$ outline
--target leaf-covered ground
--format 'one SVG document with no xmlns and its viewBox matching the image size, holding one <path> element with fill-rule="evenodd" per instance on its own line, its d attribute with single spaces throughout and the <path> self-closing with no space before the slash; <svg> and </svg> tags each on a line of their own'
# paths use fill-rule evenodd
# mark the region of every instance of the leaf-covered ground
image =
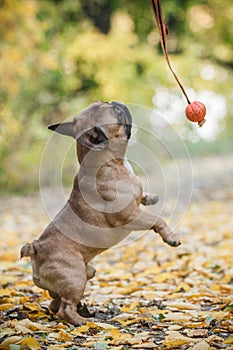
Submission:
<svg viewBox="0 0 233 350">
<path fill-rule="evenodd" d="M 78 328 L 63 322 L 48 310 L 48 294 L 33 285 L 30 266 L 28 259 L 19 261 L 19 251 L 22 244 L 35 238 L 45 226 L 48 220 L 42 208 L 39 196 L 5 198 L 1 199 L 1 234 L 0 251 L 1 261 L 0 265 L 1 283 L 0 295 L 1 299 L 0 312 L 1 331 L 0 349 L 99 349 L 183 349 L 196 350 L 219 349 L 233 349 L 233 210 L 232 172 L 228 170 L 228 177 L 225 169 L 221 183 L 219 176 L 214 183 L 209 172 L 200 174 L 201 170 L 197 167 L 199 171 L 194 189 L 194 197 L 186 216 L 179 229 L 181 235 L 182 245 L 177 248 L 171 248 L 163 243 L 154 233 L 148 233 L 129 245 L 111 249 L 96 258 L 93 264 L 97 270 L 96 277 L 88 283 L 84 300 L 90 310 L 96 313 L 96 320 Z"/>
</svg>

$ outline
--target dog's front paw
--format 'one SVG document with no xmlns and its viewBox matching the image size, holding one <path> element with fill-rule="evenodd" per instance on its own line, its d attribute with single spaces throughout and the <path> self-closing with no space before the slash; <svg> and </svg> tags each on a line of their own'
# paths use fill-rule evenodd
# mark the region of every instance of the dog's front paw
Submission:
<svg viewBox="0 0 233 350">
<path fill-rule="evenodd" d="M 141 199 L 141 204 L 146 205 L 144 206 L 148 206 L 156 204 L 159 200 L 159 196 L 157 195 L 149 195 L 145 194 Z"/>
<path fill-rule="evenodd" d="M 175 233 L 171 232 L 168 234 L 164 237 L 163 236 L 163 241 L 170 245 L 170 246 L 175 247 L 179 246 L 181 243 L 178 237 Z"/>
</svg>

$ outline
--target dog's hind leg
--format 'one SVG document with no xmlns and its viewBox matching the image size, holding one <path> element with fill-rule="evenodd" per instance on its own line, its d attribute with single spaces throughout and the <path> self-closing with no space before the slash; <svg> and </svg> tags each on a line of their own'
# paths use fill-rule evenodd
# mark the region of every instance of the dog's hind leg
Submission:
<svg viewBox="0 0 233 350">
<path fill-rule="evenodd" d="M 64 320 L 76 326 L 84 324 L 89 321 L 90 321 L 90 318 L 86 318 L 79 315 L 77 311 L 77 304 L 69 300 L 66 300 L 62 298 L 61 300 L 61 304 L 58 313 L 59 317 Z"/>
<path fill-rule="evenodd" d="M 73 267 L 70 271 L 68 275 L 63 276 L 63 282 L 59 285 L 64 287 L 60 289 L 61 303 L 58 312 L 59 317 L 64 320 L 77 326 L 83 324 L 87 322 L 87 318 L 83 317 L 77 313 L 77 306 L 80 302 L 82 297 L 83 296 L 87 281 L 87 269 L 84 261 L 79 261 L 79 264 Z M 95 270 L 92 267 L 92 277 Z"/>
<path fill-rule="evenodd" d="M 60 307 L 61 303 L 61 298 L 58 294 L 51 291 L 48 291 L 50 296 L 54 299 L 50 302 L 50 306 L 49 307 L 52 312 L 57 313 Z M 86 266 L 86 270 L 87 280 L 88 280 L 94 277 L 96 270 L 92 266 L 88 265 Z M 78 313 L 80 308 L 81 310 L 84 308 L 80 302 L 77 307 L 77 308 Z M 88 310 L 86 306 L 85 313 L 88 314 Z M 89 317 L 90 317 L 90 315 L 86 316 Z"/>
<path fill-rule="evenodd" d="M 50 302 L 50 306 L 49 307 L 52 312 L 57 313 L 60 307 L 61 302 L 61 298 L 58 294 L 51 291 L 49 291 L 49 295 L 54 299 Z"/>
</svg>

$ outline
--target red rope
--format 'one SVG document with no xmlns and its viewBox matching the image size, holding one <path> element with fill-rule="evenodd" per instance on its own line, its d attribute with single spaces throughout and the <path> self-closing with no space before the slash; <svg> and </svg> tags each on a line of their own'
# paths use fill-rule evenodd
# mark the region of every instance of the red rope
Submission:
<svg viewBox="0 0 233 350">
<path fill-rule="evenodd" d="M 177 76 L 172 67 L 168 56 L 167 47 L 167 42 L 168 28 L 164 23 L 160 1 L 161 0 L 151 0 L 151 4 L 156 21 L 159 29 L 161 46 L 167 63 L 169 68 L 178 84 L 182 91 L 189 105 L 191 103 L 183 86 Z"/>
</svg>

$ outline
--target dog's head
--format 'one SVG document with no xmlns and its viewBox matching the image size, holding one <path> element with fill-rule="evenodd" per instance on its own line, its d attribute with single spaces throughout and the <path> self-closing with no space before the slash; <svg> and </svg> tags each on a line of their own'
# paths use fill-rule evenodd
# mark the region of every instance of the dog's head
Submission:
<svg viewBox="0 0 233 350">
<path fill-rule="evenodd" d="M 80 150 L 84 151 L 84 154 L 90 150 L 99 151 L 109 150 L 114 155 L 119 154 L 124 155 L 128 141 L 131 135 L 132 117 L 128 109 L 124 104 L 117 102 L 108 103 L 108 102 L 97 101 L 79 113 L 72 122 L 67 122 L 49 126 L 49 129 L 68 136 L 75 138 L 77 142 L 78 154 L 80 161 Z"/>
</svg>

